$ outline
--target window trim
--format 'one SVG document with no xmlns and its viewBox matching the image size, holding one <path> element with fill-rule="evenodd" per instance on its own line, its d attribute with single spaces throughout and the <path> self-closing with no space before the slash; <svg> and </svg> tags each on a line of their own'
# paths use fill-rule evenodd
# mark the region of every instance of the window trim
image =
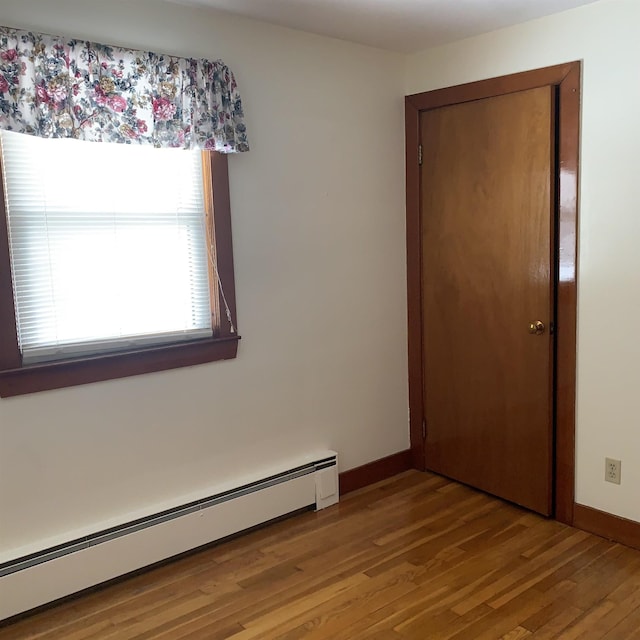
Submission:
<svg viewBox="0 0 640 640">
<path fill-rule="evenodd" d="M 0 397 L 8 397 L 183 367 L 236 357 L 239 336 L 232 332 L 226 314 L 221 312 L 225 307 L 220 287 L 214 287 L 218 294 L 217 305 L 212 299 L 212 313 L 217 309 L 219 324 L 214 330 L 214 337 L 184 342 L 108 353 L 23 366 L 18 344 L 3 181 L 0 179 Z M 208 151 L 203 166 L 210 178 L 210 182 L 204 181 L 208 216 L 213 215 L 214 243 L 218 271 L 234 327 L 237 323 L 232 243 L 230 201 L 227 156 L 218 152 Z"/>
</svg>

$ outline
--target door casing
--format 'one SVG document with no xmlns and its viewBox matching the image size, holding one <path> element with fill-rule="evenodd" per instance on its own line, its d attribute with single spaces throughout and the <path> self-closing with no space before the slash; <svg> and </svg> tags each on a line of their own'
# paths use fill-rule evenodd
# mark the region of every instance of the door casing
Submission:
<svg viewBox="0 0 640 640">
<path fill-rule="evenodd" d="M 407 96 L 405 100 L 406 152 L 406 202 L 409 394 L 411 451 L 413 467 L 425 470 L 425 432 L 424 417 L 421 265 L 422 261 L 421 233 L 419 144 L 420 140 L 420 111 L 546 86 L 555 87 L 557 98 L 557 122 L 558 154 L 556 172 L 557 223 L 555 284 L 556 294 L 556 356 L 554 420 L 555 424 L 554 499 L 554 518 L 567 524 L 573 524 L 575 469 L 575 422 L 578 201 L 581 64 L 578 61 Z"/>
</svg>

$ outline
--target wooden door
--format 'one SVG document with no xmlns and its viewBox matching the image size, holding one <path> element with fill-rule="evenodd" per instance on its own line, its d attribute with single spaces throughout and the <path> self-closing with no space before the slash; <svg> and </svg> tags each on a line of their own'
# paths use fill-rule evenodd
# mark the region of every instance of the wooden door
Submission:
<svg viewBox="0 0 640 640">
<path fill-rule="evenodd" d="M 421 142 L 424 153 L 421 180 L 423 367 L 426 468 L 548 515 L 552 509 L 553 419 L 553 266 L 555 121 L 553 88 L 549 86 L 423 111 L 421 115 Z M 537 322 L 544 323 L 544 332 L 531 333 Z"/>
</svg>

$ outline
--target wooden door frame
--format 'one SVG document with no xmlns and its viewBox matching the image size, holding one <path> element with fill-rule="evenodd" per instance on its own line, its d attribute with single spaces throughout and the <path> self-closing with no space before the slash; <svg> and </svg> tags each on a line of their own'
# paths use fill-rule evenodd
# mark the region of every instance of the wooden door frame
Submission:
<svg viewBox="0 0 640 640">
<path fill-rule="evenodd" d="M 571 525 L 574 517 L 576 357 L 578 193 L 581 74 L 581 63 L 578 61 L 407 96 L 405 100 L 406 150 L 406 203 L 409 393 L 411 454 L 413 467 L 425 470 L 425 456 L 423 382 L 423 362 L 421 259 L 420 171 L 418 152 L 420 141 L 420 111 L 546 86 L 556 87 L 558 99 L 558 164 L 556 168 L 557 202 L 557 262 L 555 280 L 556 300 L 555 439 L 554 482 L 554 518 Z"/>
</svg>

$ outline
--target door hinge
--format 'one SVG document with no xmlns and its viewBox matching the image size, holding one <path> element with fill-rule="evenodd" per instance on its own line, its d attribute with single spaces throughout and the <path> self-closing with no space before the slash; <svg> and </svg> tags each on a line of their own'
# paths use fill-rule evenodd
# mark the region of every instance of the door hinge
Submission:
<svg viewBox="0 0 640 640">
<path fill-rule="evenodd" d="M 423 162 L 423 149 L 422 144 L 419 144 L 418 147 L 418 162 L 419 166 L 422 166 Z"/>
<path fill-rule="evenodd" d="M 422 436 L 423 440 L 426 440 L 426 420 L 427 419 L 423 418 L 422 423 Z"/>
</svg>

